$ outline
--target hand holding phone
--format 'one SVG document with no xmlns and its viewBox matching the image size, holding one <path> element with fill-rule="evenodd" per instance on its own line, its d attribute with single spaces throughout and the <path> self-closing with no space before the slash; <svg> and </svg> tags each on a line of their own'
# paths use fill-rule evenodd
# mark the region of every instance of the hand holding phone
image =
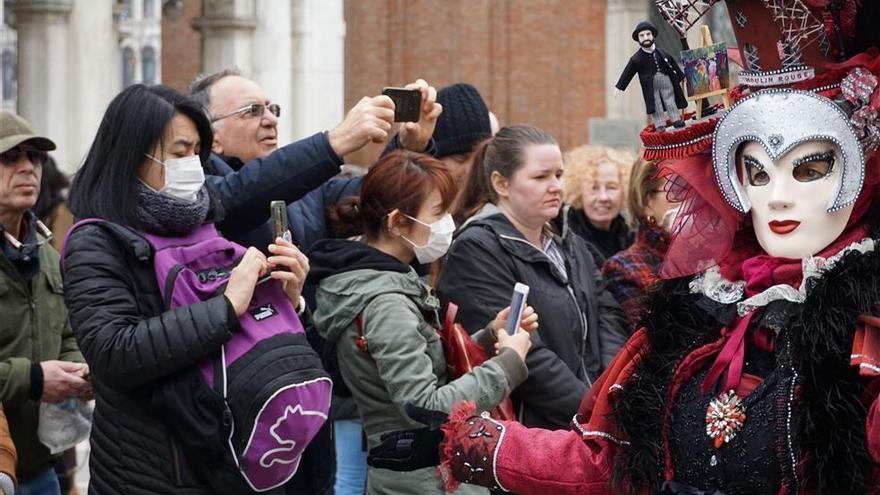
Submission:
<svg viewBox="0 0 880 495">
<path fill-rule="evenodd" d="M 382 94 L 392 99 L 395 105 L 394 116 L 394 122 L 418 122 L 420 117 L 421 109 L 422 94 L 420 90 L 395 87 L 384 87 Z"/>
<path fill-rule="evenodd" d="M 509 335 L 514 335 L 518 330 L 523 311 L 525 307 L 529 291 L 529 286 L 521 283 L 517 283 L 514 288 L 510 304 L 510 311 L 505 329 Z"/>
</svg>

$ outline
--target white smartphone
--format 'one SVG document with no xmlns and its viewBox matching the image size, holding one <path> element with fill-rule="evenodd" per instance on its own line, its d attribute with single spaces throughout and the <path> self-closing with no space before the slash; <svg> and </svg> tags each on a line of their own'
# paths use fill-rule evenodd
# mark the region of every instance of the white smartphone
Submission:
<svg viewBox="0 0 880 495">
<path fill-rule="evenodd" d="M 515 334 L 518 330 L 523 311 L 525 307 L 529 291 L 529 286 L 521 283 L 517 283 L 514 288 L 510 304 L 510 311 L 506 327 L 506 330 L 509 335 Z"/>
</svg>

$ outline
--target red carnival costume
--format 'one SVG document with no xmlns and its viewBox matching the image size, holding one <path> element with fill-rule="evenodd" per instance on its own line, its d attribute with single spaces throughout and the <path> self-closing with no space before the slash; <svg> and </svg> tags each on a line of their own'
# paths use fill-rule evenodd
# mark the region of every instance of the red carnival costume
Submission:
<svg viewBox="0 0 880 495">
<path fill-rule="evenodd" d="M 798 58 L 785 51 L 784 69 L 764 73 L 749 66 L 752 80 L 777 80 L 780 73 L 796 74 L 800 81 L 783 89 L 733 91 L 739 101 L 729 112 L 673 133 L 645 132 L 646 158 L 655 160 L 669 180 L 669 196 L 683 202 L 663 269 L 667 279 L 651 297 L 644 327 L 635 333 L 584 398 L 569 431 L 545 431 L 476 414 L 471 404 L 459 404 L 443 427 L 442 468 L 449 484 L 467 482 L 521 494 L 796 494 L 880 494 L 880 152 L 880 55 L 870 50 L 841 63 L 827 65 L 817 77 L 804 77 L 804 68 L 788 63 Z M 788 8 L 805 8 L 833 33 L 829 54 L 844 54 L 843 44 L 855 38 L 859 1 L 791 0 Z M 762 211 L 785 211 L 785 193 L 778 184 L 790 184 L 788 191 L 831 190 L 829 198 L 792 197 L 790 206 L 821 203 L 820 219 L 758 221 Z M 799 248 L 792 231 L 808 232 L 809 221 L 836 233 L 805 256 L 789 257 L 778 254 Z M 743 24 L 760 13 L 759 2 L 778 19 L 776 1 L 728 1 L 731 15 Z M 757 65 L 760 42 L 744 58 Z M 822 10 L 845 18 L 831 23 Z M 812 234 L 804 242 L 818 242 Z"/>
</svg>

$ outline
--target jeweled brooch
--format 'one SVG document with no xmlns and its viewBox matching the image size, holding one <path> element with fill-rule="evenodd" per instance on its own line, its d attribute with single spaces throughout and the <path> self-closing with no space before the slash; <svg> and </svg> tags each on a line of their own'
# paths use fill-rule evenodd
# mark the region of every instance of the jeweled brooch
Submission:
<svg viewBox="0 0 880 495">
<path fill-rule="evenodd" d="M 743 425 L 746 418 L 745 411 L 741 398 L 731 389 L 712 400 L 709 404 L 706 414 L 706 434 L 714 440 L 714 448 L 719 448 L 733 439 Z"/>
</svg>

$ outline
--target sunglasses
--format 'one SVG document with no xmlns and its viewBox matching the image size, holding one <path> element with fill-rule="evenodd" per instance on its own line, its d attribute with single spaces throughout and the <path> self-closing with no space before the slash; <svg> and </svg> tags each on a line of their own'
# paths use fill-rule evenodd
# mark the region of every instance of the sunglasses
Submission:
<svg viewBox="0 0 880 495">
<path fill-rule="evenodd" d="M 34 166 L 44 166 L 48 160 L 48 154 L 46 151 L 29 148 L 15 147 L 0 154 L 0 162 L 4 165 L 12 165 L 19 161 L 21 157 L 26 155 L 27 157 Z"/>
<path fill-rule="evenodd" d="M 245 118 L 262 117 L 266 109 L 276 117 L 280 117 L 280 105 L 273 103 L 268 104 L 260 103 L 252 103 L 226 114 L 212 119 L 211 122 L 216 122 L 232 116 L 241 114 Z"/>
</svg>

